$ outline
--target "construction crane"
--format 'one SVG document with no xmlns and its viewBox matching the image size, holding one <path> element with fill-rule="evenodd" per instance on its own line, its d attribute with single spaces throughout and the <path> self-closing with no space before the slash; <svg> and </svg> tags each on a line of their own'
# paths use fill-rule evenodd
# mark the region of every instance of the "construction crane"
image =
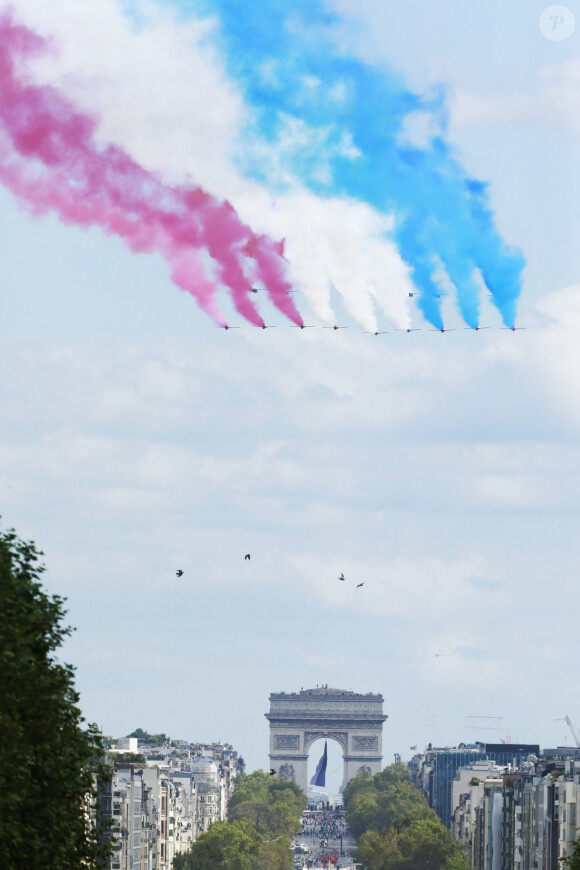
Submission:
<svg viewBox="0 0 580 870">
<path fill-rule="evenodd" d="M 569 716 L 567 715 L 559 719 L 553 721 L 565 721 L 569 728 L 572 735 L 577 748 L 580 748 L 580 738 L 578 735 Z"/>
</svg>

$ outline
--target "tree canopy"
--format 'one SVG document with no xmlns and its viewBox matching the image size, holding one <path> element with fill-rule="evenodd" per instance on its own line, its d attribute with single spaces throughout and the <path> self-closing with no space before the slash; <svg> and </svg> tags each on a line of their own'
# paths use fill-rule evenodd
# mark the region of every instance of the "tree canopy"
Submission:
<svg viewBox="0 0 580 870">
<path fill-rule="evenodd" d="M 578 838 L 575 842 L 572 849 L 571 855 L 560 859 L 562 870 L 580 870 L 580 834 Z"/>
<path fill-rule="evenodd" d="M 214 824 L 196 840 L 189 853 L 177 857 L 174 861 L 174 870 L 250 870 L 289 870 L 292 866 L 292 856 L 290 848 L 290 836 L 300 830 L 300 818 L 307 801 L 305 796 L 296 783 L 283 781 L 260 770 L 251 774 L 238 776 L 229 804 L 229 821 Z"/>
<path fill-rule="evenodd" d="M 0 866 L 5 870 L 73 870 L 97 868 L 100 854 L 99 833 L 86 809 L 96 796 L 96 775 L 106 773 L 99 761 L 105 752 L 96 726 L 83 727 L 84 720 L 78 707 L 79 696 L 74 687 L 73 666 L 57 662 L 55 652 L 72 629 L 62 624 L 65 614 L 63 597 L 46 595 L 39 580 L 44 568 L 39 562 L 40 553 L 33 544 L 20 541 L 14 531 L 0 532 L 0 696 Z"/>
<path fill-rule="evenodd" d="M 357 858 L 370 870 L 468 870 L 468 861 L 460 844 L 453 840 L 451 834 L 443 825 L 410 780 L 407 767 L 403 764 L 394 764 L 372 777 L 368 774 L 360 774 L 347 785 L 343 795 L 347 819 L 350 829 L 357 838 Z"/>
<path fill-rule="evenodd" d="M 259 867 L 262 853 L 262 839 L 249 820 L 239 820 L 234 822 L 215 822 L 207 831 L 198 837 L 190 852 L 176 857 L 173 863 L 174 870 L 254 870 Z"/>
<path fill-rule="evenodd" d="M 237 778 L 234 792 L 229 803 L 229 820 L 250 819 L 258 832 L 271 838 L 280 835 L 292 836 L 300 830 L 300 818 L 307 801 L 304 794 L 295 782 L 288 782 L 259 770 L 248 775 L 242 774 Z"/>
<path fill-rule="evenodd" d="M 137 728 L 128 736 L 137 738 L 140 742 L 158 745 L 162 745 L 171 739 L 165 733 L 151 734 L 141 728 Z"/>
</svg>

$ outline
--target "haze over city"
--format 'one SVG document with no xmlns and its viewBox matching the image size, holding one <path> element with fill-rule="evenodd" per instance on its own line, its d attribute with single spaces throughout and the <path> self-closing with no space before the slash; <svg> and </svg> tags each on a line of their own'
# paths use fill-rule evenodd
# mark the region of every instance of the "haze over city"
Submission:
<svg viewBox="0 0 580 870">
<path fill-rule="evenodd" d="M 444 142 L 445 167 L 485 185 L 472 188 L 489 205 L 494 235 L 493 253 L 476 247 L 477 227 L 460 239 L 451 218 L 443 234 L 425 232 L 425 259 L 439 254 L 450 270 L 470 267 L 465 284 L 439 276 L 440 297 L 416 287 L 423 255 L 374 202 L 368 183 L 337 171 L 365 159 L 374 173 L 388 150 L 382 140 L 364 141 L 365 107 L 334 79 L 309 77 L 306 61 L 281 82 L 276 128 L 246 71 L 259 52 L 259 18 L 237 19 L 227 3 L 162 0 L 0 1 L 0 11 L 49 41 L 47 50 L 21 64 L 34 87 L 51 86 L 82 115 L 94 119 L 98 149 L 112 143 L 170 189 L 199 185 L 213 197 L 228 200 L 253 237 L 274 242 L 253 268 L 279 267 L 282 239 L 292 295 L 273 294 L 258 280 L 249 302 L 270 329 L 257 329 L 223 279 L 203 299 L 176 283 L 168 244 L 136 254 L 105 224 L 85 229 L 0 187 L 2 291 L 0 480 L 2 522 L 46 551 L 48 591 L 67 596 L 73 634 L 62 655 L 74 664 L 83 713 L 109 735 L 124 736 L 138 727 L 193 741 L 227 741 L 245 758 L 247 769 L 268 768 L 268 694 L 323 685 L 384 695 L 383 763 L 411 757 L 411 747 L 485 740 L 563 745 L 572 740 L 564 716 L 580 724 L 575 682 L 577 657 L 580 379 L 577 355 L 580 318 L 578 275 L 578 32 L 555 42 L 537 26 L 543 3 L 441 0 L 437 3 L 335 0 L 320 5 L 308 31 L 308 4 L 299 3 L 284 26 L 298 41 L 303 24 L 312 54 L 325 49 L 319 72 L 335 76 L 337 56 L 358 83 L 360 74 L 426 113 L 405 134 L 427 159 Z M 331 85 L 344 108 L 317 124 L 315 110 L 286 102 L 295 80 L 307 95 Z M 416 203 L 419 236 L 435 211 L 421 211 L 419 192 L 401 185 L 392 211 Z M 493 298 L 481 277 L 491 259 L 510 273 Z M 340 767 L 340 750 L 330 742 L 328 772 Z M 6 169 L 6 128 L 2 127 L 2 166 Z M 271 61 L 262 74 L 282 77 Z"/>
</svg>

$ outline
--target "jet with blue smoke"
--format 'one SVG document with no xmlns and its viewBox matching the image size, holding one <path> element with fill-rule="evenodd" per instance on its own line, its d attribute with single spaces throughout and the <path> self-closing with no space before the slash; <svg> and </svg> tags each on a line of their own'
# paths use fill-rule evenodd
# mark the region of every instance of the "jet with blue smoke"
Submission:
<svg viewBox="0 0 580 870">
<path fill-rule="evenodd" d="M 395 219 L 391 235 L 403 260 L 409 265 L 420 309 L 433 327 L 442 328 L 440 275 L 444 272 L 456 288 L 458 306 L 467 325 L 478 327 L 482 279 L 506 326 L 513 327 L 525 261 L 521 253 L 505 244 L 495 226 L 486 184 L 467 176 L 447 139 L 448 119 L 443 90 L 428 98 L 408 91 L 399 75 L 371 67 L 343 53 L 336 35 L 342 20 L 316 0 L 265 0 L 261 3 L 244 3 L 239 0 L 175 0 L 185 14 L 193 11 L 219 19 L 217 39 L 225 65 L 245 96 L 250 118 L 242 136 L 238 165 L 247 174 L 282 192 L 288 176 L 294 178 L 321 197 L 345 197 L 364 202 Z M 270 164 L 264 155 L 276 155 Z"/>
</svg>

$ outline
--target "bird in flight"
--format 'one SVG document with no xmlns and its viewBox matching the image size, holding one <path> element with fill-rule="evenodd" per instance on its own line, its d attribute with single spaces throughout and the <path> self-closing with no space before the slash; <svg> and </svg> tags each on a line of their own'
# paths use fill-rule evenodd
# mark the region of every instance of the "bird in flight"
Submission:
<svg viewBox="0 0 580 870">
<path fill-rule="evenodd" d="M 250 560 L 251 558 L 251 554 L 247 553 L 249 554 L 245 554 L 244 559 L 245 560 Z"/>
<path fill-rule="evenodd" d="M 344 581 L 347 579 L 343 576 L 345 575 L 341 572 L 341 574 L 338 579 L 342 581 Z"/>
<path fill-rule="evenodd" d="M 184 574 L 183 570 L 180 569 L 176 571 L 176 576 L 179 578 Z"/>
<path fill-rule="evenodd" d="M 363 586 L 364 584 L 364 582 L 360 582 L 362 583 L 357 584 L 356 588 L 359 588 Z"/>
<path fill-rule="evenodd" d="M 276 775 L 276 770 L 274 769 L 270 769 L 269 774 L 270 776 Z"/>
</svg>

